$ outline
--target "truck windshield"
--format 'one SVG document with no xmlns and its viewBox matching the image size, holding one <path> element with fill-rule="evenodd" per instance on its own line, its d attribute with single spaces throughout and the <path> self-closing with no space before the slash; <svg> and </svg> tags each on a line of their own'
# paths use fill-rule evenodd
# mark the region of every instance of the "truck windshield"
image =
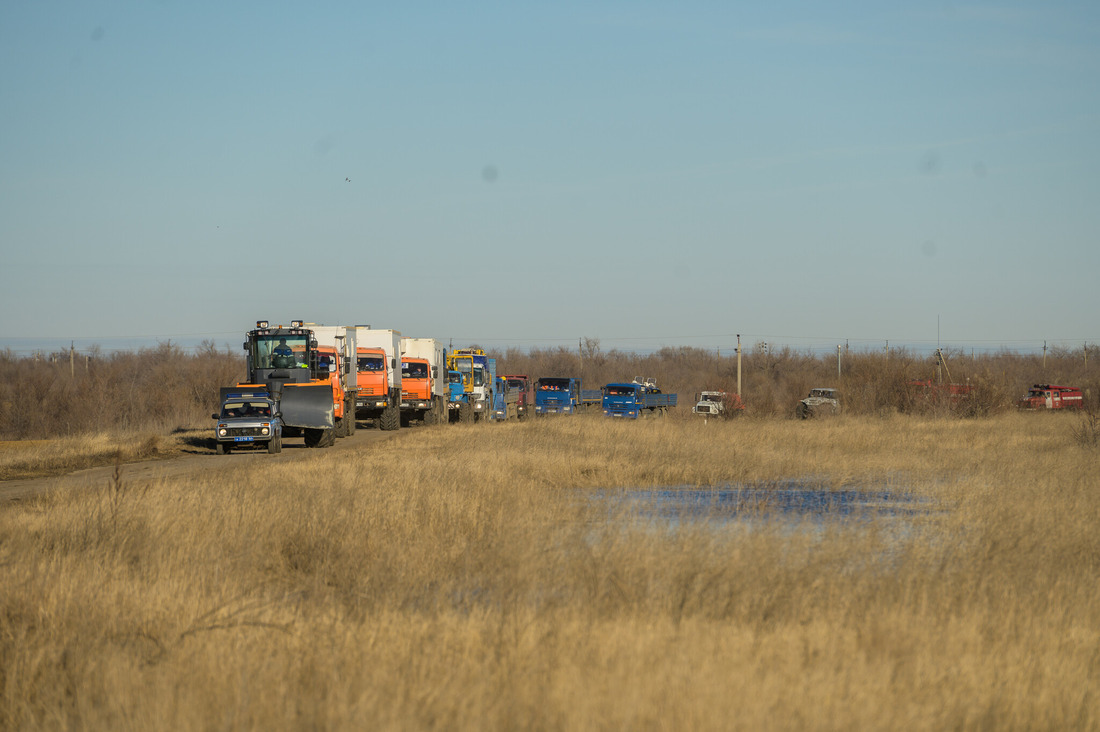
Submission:
<svg viewBox="0 0 1100 732">
<path fill-rule="evenodd" d="M 255 336 L 250 345 L 250 356 L 256 369 L 277 369 L 303 367 L 308 367 L 308 344 L 306 335 L 289 335 L 285 336 L 271 335 Z"/>
<path fill-rule="evenodd" d="M 608 386 L 606 389 L 607 395 L 620 396 L 635 395 L 635 387 L 629 386 Z"/>
<path fill-rule="evenodd" d="M 425 379 L 428 377 L 428 368 L 426 363 L 402 363 L 402 378 Z"/>
<path fill-rule="evenodd" d="M 368 371 L 384 371 L 384 358 L 381 356 L 365 356 L 359 355 L 357 358 L 357 371 L 361 372 Z"/>
<path fill-rule="evenodd" d="M 463 383 L 471 383 L 471 376 L 472 376 L 472 386 L 483 386 L 486 384 L 484 367 L 480 364 L 475 364 L 471 358 L 466 358 L 460 359 L 456 358 L 454 362 L 454 368 L 462 374 Z"/>
<path fill-rule="evenodd" d="M 448 383 L 453 384 L 462 384 L 463 380 L 462 374 L 456 371 L 448 372 Z"/>
<path fill-rule="evenodd" d="M 244 401 L 237 401 L 233 402 L 226 402 L 223 406 L 221 415 L 223 419 L 230 418 L 244 417 L 267 418 L 271 416 L 270 404 L 265 401 L 256 401 L 252 402 Z"/>
<path fill-rule="evenodd" d="M 566 378 L 541 378 L 537 381 L 539 390 L 568 390 L 570 380 Z"/>
</svg>

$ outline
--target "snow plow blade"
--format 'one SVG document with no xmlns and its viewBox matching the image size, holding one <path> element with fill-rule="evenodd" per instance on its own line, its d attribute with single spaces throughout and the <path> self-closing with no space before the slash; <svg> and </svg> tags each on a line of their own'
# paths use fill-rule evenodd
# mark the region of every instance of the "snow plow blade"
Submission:
<svg viewBox="0 0 1100 732">
<path fill-rule="evenodd" d="M 288 384 L 282 388 L 280 408 L 284 425 L 290 427 L 318 429 L 332 429 L 335 425 L 332 387 L 328 384 L 294 385 Z"/>
</svg>

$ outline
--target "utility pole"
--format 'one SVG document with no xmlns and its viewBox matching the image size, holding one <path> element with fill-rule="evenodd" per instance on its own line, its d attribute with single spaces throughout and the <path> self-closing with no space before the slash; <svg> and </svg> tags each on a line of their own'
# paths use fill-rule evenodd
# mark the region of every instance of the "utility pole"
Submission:
<svg viewBox="0 0 1100 732">
<path fill-rule="evenodd" d="M 841 346 L 839 343 L 837 346 L 837 366 L 838 386 L 839 388 L 839 381 L 841 377 L 841 373 L 842 369 L 841 364 Z"/>
<path fill-rule="evenodd" d="M 737 394 L 740 399 L 742 392 L 742 360 L 741 339 L 740 334 L 737 334 L 737 345 L 736 349 L 737 361 Z"/>
<path fill-rule="evenodd" d="M 1044 339 L 1043 350 L 1043 356 L 1042 367 L 1045 378 L 1046 366 L 1047 343 Z"/>
<path fill-rule="evenodd" d="M 74 343 L 75 342 L 71 341 L 69 357 L 70 367 L 70 375 L 71 379 L 75 379 L 74 352 Z"/>
</svg>

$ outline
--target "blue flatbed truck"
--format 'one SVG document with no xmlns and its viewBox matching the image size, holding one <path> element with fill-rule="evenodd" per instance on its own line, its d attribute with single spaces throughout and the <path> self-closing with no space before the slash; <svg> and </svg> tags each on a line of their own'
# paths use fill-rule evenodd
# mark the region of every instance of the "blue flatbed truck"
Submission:
<svg viewBox="0 0 1100 732">
<path fill-rule="evenodd" d="M 652 381 L 625 383 L 609 383 L 603 387 L 603 410 L 605 416 L 619 418 L 636 419 L 640 417 L 664 415 L 668 408 L 677 406 L 677 394 L 663 394 Z"/>
</svg>

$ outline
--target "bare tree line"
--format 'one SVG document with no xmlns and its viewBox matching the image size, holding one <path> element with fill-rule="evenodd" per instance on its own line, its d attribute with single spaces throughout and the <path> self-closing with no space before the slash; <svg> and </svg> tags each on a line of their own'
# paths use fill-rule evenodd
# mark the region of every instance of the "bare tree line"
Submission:
<svg viewBox="0 0 1100 732">
<path fill-rule="evenodd" d="M 1100 349 L 1052 350 L 1040 356 L 1006 351 L 973 355 L 961 349 L 945 349 L 942 363 L 935 357 L 900 349 L 888 352 L 842 352 L 839 357 L 783 348 L 769 349 L 758 346 L 742 352 L 741 385 L 748 416 L 784 417 L 793 415 L 795 405 L 813 387 L 835 387 L 841 391 L 845 412 L 856 414 L 935 411 L 969 417 L 1013 409 L 1016 401 L 1032 383 L 1061 383 L 1084 388 L 1088 405 L 1096 406 L 1100 388 Z M 73 357 L 68 351 L 29 357 L 0 351 L 0 439 L 39 439 L 107 430 L 172 429 L 204 425 L 217 406 L 218 390 L 245 377 L 244 356 L 228 350 L 218 350 L 211 340 L 190 353 L 168 342 L 153 348 L 103 354 L 97 349 Z M 668 347 L 646 354 L 602 348 L 599 339 L 585 338 L 577 346 L 486 351 L 497 359 L 497 373 L 579 377 L 590 390 L 611 382 L 651 376 L 665 392 L 680 394 L 681 412 L 686 412 L 695 393 L 702 390 L 737 391 L 737 357 L 695 347 Z M 914 379 L 969 384 L 970 398 L 957 402 L 933 398 L 910 384 Z"/>
</svg>

